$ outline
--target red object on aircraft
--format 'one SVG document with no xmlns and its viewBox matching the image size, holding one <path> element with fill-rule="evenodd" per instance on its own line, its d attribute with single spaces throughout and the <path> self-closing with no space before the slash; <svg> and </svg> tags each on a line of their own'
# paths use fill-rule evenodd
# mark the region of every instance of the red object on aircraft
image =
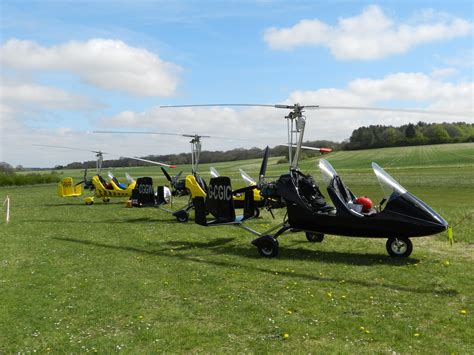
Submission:
<svg viewBox="0 0 474 355">
<path fill-rule="evenodd" d="M 174 165 L 170 165 L 170 168 L 176 168 L 178 166 Z"/>
<path fill-rule="evenodd" d="M 362 212 L 366 213 L 370 211 L 373 206 L 371 199 L 365 196 L 360 196 L 362 197 L 358 197 L 355 201 L 356 203 L 361 205 L 363 206 L 362 211 Z"/>
<path fill-rule="evenodd" d="M 321 153 L 323 154 L 332 152 L 332 149 L 330 148 L 320 148 L 320 153 Z"/>
</svg>

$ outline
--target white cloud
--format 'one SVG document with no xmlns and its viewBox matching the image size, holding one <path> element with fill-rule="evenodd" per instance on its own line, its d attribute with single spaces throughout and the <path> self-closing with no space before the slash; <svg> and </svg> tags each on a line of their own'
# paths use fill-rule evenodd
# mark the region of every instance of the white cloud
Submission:
<svg viewBox="0 0 474 355">
<path fill-rule="evenodd" d="M 0 54 L 0 63 L 4 66 L 20 70 L 35 71 L 64 71 L 78 75 L 81 80 L 89 84 L 103 89 L 120 91 L 141 96 L 171 96 L 177 88 L 179 67 L 172 63 L 163 61 L 159 56 L 145 49 L 130 46 L 120 40 L 100 39 L 92 39 L 85 42 L 72 41 L 56 46 L 44 47 L 32 41 L 11 39 L 2 46 Z"/>
<path fill-rule="evenodd" d="M 435 78 L 442 78 L 452 76 L 458 73 L 458 70 L 454 68 L 449 67 L 447 68 L 438 68 L 434 69 L 431 73 L 431 76 Z"/>
<path fill-rule="evenodd" d="M 302 46 L 327 46 L 335 57 L 342 60 L 370 60 L 379 59 L 387 56 L 406 52 L 411 48 L 421 44 L 444 40 L 470 35 L 472 30 L 472 23 L 460 18 L 452 18 L 444 14 L 437 16 L 431 11 L 429 16 L 420 16 L 416 23 L 398 23 L 394 20 L 386 16 L 380 7 L 374 5 L 366 7 L 361 14 L 353 17 L 340 18 L 337 26 L 332 26 L 317 19 L 303 19 L 292 27 L 284 28 L 269 28 L 265 30 L 264 37 L 265 42 L 272 48 L 278 50 L 289 50 Z"/>
<path fill-rule="evenodd" d="M 53 109 L 82 110 L 95 109 L 99 107 L 99 104 L 93 102 L 87 98 L 69 93 L 61 89 L 50 87 L 29 83 L 10 83 L 2 82 L 0 88 L 0 100 L 5 107 L 9 107 L 10 111 L 21 111 L 37 109 Z"/>
</svg>

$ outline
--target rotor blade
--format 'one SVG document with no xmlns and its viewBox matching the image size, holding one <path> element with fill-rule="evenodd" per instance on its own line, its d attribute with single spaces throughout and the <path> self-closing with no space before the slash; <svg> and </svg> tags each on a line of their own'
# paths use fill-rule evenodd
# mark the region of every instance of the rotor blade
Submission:
<svg viewBox="0 0 474 355">
<path fill-rule="evenodd" d="M 115 134 L 144 134 L 161 135 L 180 136 L 187 136 L 187 135 L 176 133 L 159 132 L 139 131 L 92 131 L 92 133 L 96 133 Z M 194 137 L 194 135 L 191 136 Z"/>
<path fill-rule="evenodd" d="M 161 169 L 167 180 L 168 180 L 171 184 L 172 180 L 170 176 L 164 167 L 161 167 Z"/>
<path fill-rule="evenodd" d="M 62 146 L 48 145 L 36 144 L 32 144 L 33 146 L 48 147 L 53 148 L 66 149 L 79 151 L 83 151 L 90 152 L 98 154 L 108 154 L 103 152 L 95 150 L 90 150 L 78 148 Z"/>
<path fill-rule="evenodd" d="M 250 139 L 245 139 L 232 137 L 220 136 L 215 136 L 195 134 L 173 133 L 164 132 L 142 131 L 92 131 L 92 133 L 118 134 L 142 134 L 157 135 L 180 136 L 190 138 L 203 138 L 224 139 L 233 140 L 246 141 L 250 141 Z"/>
<path fill-rule="evenodd" d="M 269 155 L 269 149 L 268 145 L 265 149 L 263 158 L 259 174 L 259 181 L 263 179 L 265 175 L 268 161 Z"/>
<path fill-rule="evenodd" d="M 281 104 L 256 104 L 234 103 L 223 103 L 221 104 L 201 104 L 179 105 L 172 105 L 160 106 L 160 108 L 176 108 L 199 107 L 224 107 L 228 106 L 233 107 L 231 106 L 238 107 L 265 107 L 285 109 L 294 109 L 298 107 L 302 109 L 306 107 L 312 108 L 316 108 L 320 106 L 315 105 L 307 106 L 296 104 L 291 105 Z"/>
<path fill-rule="evenodd" d="M 159 107 L 162 108 L 177 108 L 196 107 L 207 107 L 234 106 L 255 107 L 275 107 L 275 105 L 265 104 L 250 104 L 228 103 L 226 104 L 200 104 L 180 105 L 164 105 Z"/>
<path fill-rule="evenodd" d="M 327 106 L 321 105 L 319 106 L 303 106 L 310 109 L 331 110 L 350 110 L 367 111 L 390 112 L 401 112 L 405 113 L 426 114 L 433 114 L 455 116 L 469 116 L 469 117 L 473 116 L 473 113 L 463 112 L 452 112 L 431 110 L 415 109 L 407 108 L 409 109 L 399 108 L 370 107 L 346 106 Z"/>
<path fill-rule="evenodd" d="M 470 117 L 474 116 L 472 112 L 457 112 L 437 111 L 433 110 L 393 108 L 374 107 L 342 106 L 306 105 L 292 104 L 294 105 L 278 104 L 274 105 L 268 104 L 250 104 L 229 103 L 225 104 L 203 104 L 181 105 L 176 105 L 160 106 L 160 108 L 169 108 L 192 107 L 207 107 L 232 106 L 255 107 L 271 107 L 283 109 L 310 109 L 333 110 L 353 110 L 370 111 L 393 112 L 413 113 L 420 114 L 431 114 L 446 115 L 458 117 L 463 116 Z"/>
<path fill-rule="evenodd" d="M 323 154 L 332 152 L 333 151 L 332 148 L 320 148 L 308 146 L 302 146 L 300 147 L 304 149 L 318 151 Z M 296 144 L 292 144 L 291 146 L 295 147 L 297 146 Z M 288 144 L 284 144 L 285 146 L 289 146 L 291 145 L 287 143 Z"/>
<path fill-rule="evenodd" d="M 254 179 L 247 174 L 244 170 L 239 168 L 239 171 L 242 177 L 246 184 L 246 186 L 256 185 L 257 183 Z"/>
<path fill-rule="evenodd" d="M 171 168 L 176 168 L 176 165 L 171 165 L 159 162 L 149 160 L 136 157 L 119 156 L 122 158 L 131 159 L 132 159 L 145 162 L 152 164 L 166 167 Z M 108 154 L 110 154 L 109 152 Z M 115 156 L 117 156 L 116 154 Z"/>
<path fill-rule="evenodd" d="M 219 177 L 221 175 L 218 172 L 214 167 L 210 167 L 210 173 L 213 178 Z"/>
</svg>

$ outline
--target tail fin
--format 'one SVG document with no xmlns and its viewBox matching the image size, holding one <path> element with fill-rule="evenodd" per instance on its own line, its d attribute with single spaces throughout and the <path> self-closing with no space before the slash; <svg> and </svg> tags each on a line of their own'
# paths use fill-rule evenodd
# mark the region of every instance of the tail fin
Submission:
<svg viewBox="0 0 474 355">
<path fill-rule="evenodd" d="M 82 193 L 82 184 L 79 184 L 81 183 L 75 185 L 72 177 L 67 177 L 63 179 L 58 183 L 58 195 L 61 197 L 73 197 L 80 196 Z"/>
<path fill-rule="evenodd" d="M 137 179 L 136 185 L 132 192 L 132 205 L 135 207 L 149 207 L 155 205 L 155 196 L 153 186 L 153 182 L 151 177 L 143 177 Z"/>
<path fill-rule="evenodd" d="M 231 182 L 229 177 L 218 177 L 211 179 L 209 184 L 206 202 L 206 207 L 208 211 L 216 217 L 216 223 L 235 222 L 235 212 Z"/>
</svg>

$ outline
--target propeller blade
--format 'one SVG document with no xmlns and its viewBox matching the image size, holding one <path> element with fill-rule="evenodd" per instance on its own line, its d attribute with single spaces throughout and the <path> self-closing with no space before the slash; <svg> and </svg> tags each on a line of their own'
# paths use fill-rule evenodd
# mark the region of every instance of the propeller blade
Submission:
<svg viewBox="0 0 474 355">
<path fill-rule="evenodd" d="M 263 158 L 259 174 L 259 181 L 261 181 L 265 176 L 269 155 L 269 148 L 268 145 L 265 149 Z"/>
<path fill-rule="evenodd" d="M 248 175 L 243 169 L 239 169 L 239 171 L 242 177 L 246 184 L 246 186 L 256 185 L 257 183 L 257 181 Z"/>
<path fill-rule="evenodd" d="M 173 185 L 176 184 L 176 183 L 179 179 L 183 172 L 181 170 L 173 179 L 172 185 L 173 183 Z"/>
<path fill-rule="evenodd" d="M 210 173 L 213 178 L 219 177 L 221 175 L 218 172 L 214 167 L 210 167 Z"/>
<path fill-rule="evenodd" d="M 171 184 L 172 180 L 170 176 L 166 170 L 166 168 L 165 170 L 162 166 L 161 169 L 167 180 L 168 180 Z"/>
</svg>

